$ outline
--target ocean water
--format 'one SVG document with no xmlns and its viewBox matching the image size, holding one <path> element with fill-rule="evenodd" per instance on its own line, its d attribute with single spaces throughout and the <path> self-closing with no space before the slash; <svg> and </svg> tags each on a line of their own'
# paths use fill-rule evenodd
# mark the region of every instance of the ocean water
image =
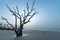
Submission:
<svg viewBox="0 0 60 40">
<path fill-rule="evenodd" d="M 21 37 L 16 37 L 15 32 L 14 31 L 2 30 L 4 31 L 0 30 L 0 40 L 60 40 L 60 32 L 55 32 L 47 31 L 43 31 L 33 30 L 29 31 L 31 30 L 27 31 L 23 31 L 23 36 Z M 45 34 L 45 32 L 46 32 L 46 33 Z"/>
<path fill-rule="evenodd" d="M 40 35 L 40 33 L 37 33 L 37 30 L 36 33 L 34 31 L 25 31 L 23 32 L 23 36 L 22 37 L 16 37 L 16 35 L 15 34 L 14 31 L 7 31 L 7 30 L 4 30 L 4 31 L 0 30 L 0 40 L 33 40 L 34 39 L 34 40 L 37 39 L 37 40 L 40 40 L 40 38 L 39 38 L 40 36 L 37 36 Z M 36 33 L 39 35 L 36 35 Z"/>
<path fill-rule="evenodd" d="M 18 40 L 22 39 L 23 38 L 18 39 L 20 38 L 17 38 L 14 32 L 15 31 L 11 31 L 3 30 L 4 31 L 0 30 L 0 40 L 16 40 L 20 39 Z M 27 36 L 29 34 L 23 34 L 23 37 Z"/>
<path fill-rule="evenodd" d="M 16 37 L 15 32 L 14 31 L 8 31 L 8 30 L 0 30 L 0 40 L 27 40 L 28 39 L 28 40 L 33 40 L 34 39 L 35 40 L 35 38 L 37 36 L 37 38 L 39 40 L 40 38 L 39 38 L 40 36 L 39 35 L 41 34 L 38 32 L 36 30 L 42 30 L 42 31 L 54 31 L 54 32 L 60 32 L 60 27 L 41 27 L 37 29 L 32 29 L 32 30 L 35 30 L 36 32 L 34 32 L 32 31 L 32 32 L 30 32 L 31 29 L 29 30 L 28 29 L 27 30 L 26 29 L 23 31 L 23 36 L 22 37 Z M 38 34 L 38 35 L 35 35 Z M 32 36 L 33 35 L 33 36 Z M 32 37 L 32 38 L 31 38 Z"/>
<path fill-rule="evenodd" d="M 60 32 L 60 27 L 58 26 L 48 26 L 50 27 L 46 26 L 44 27 L 37 27 L 33 29 L 36 30 L 40 30 L 47 31 L 51 31 Z"/>
<path fill-rule="evenodd" d="M 60 32 L 60 28 L 39 28 L 41 29 L 37 29 L 35 30 L 47 31 L 59 32 Z"/>
</svg>

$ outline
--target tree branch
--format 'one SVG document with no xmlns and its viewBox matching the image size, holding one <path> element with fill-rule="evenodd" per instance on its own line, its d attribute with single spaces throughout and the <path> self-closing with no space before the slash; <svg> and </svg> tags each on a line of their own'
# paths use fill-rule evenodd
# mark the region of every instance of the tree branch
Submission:
<svg viewBox="0 0 60 40">
<path fill-rule="evenodd" d="M 22 18 L 20 14 L 19 13 L 18 7 L 16 6 L 17 13 L 15 10 L 15 12 L 11 9 L 10 8 L 7 4 L 7 7 L 11 13 L 13 13 L 14 16 L 20 19 L 20 24 L 22 24 Z"/>
<path fill-rule="evenodd" d="M 31 18 L 35 15 L 39 13 L 40 12 L 37 12 L 35 11 L 28 20 L 28 22 L 27 20 L 24 24 L 28 23 L 29 21 L 30 23 Z"/>
<path fill-rule="evenodd" d="M 16 13 L 16 11 L 14 11 L 7 5 L 7 7 L 11 13 L 13 13 L 14 16 L 18 17 L 20 19 L 20 17 L 19 17 L 20 16 L 18 8 L 16 5 L 17 13 Z M 18 14 L 18 15 L 15 14 Z M 18 15 L 19 15 L 19 16 Z"/>
<path fill-rule="evenodd" d="M 12 9 L 9 9 L 11 8 L 7 5 L 6 5 L 10 12 L 15 13 Z"/>
<path fill-rule="evenodd" d="M 30 13 L 32 13 L 32 11 L 33 11 L 37 8 L 34 8 L 35 0 L 34 0 L 31 8 Z"/>
<path fill-rule="evenodd" d="M 15 14 L 19 15 L 20 19 L 19 17 L 20 21 L 20 26 L 22 23 L 22 19 L 23 15 L 20 15 L 19 12 L 18 7 L 16 5 L 17 13 Z"/>
<path fill-rule="evenodd" d="M 27 2 L 27 15 L 25 15 L 23 22 L 25 24 L 27 23 L 30 22 L 30 19 L 37 13 L 35 10 L 36 8 L 34 8 L 35 1 L 34 0 L 31 9 L 29 10 L 29 6 Z M 28 16 L 30 16 L 30 18 L 28 19 L 28 21 L 25 20 L 27 19 Z M 24 11 L 24 13 L 26 12 Z M 32 13 L 33 11 L 34 13 Z M 33 14 L 31 15 L 31 13 Z M 35 12 L 34 11 L 35 11 Z M 26 21 L 26 22 L 25 21 Z"/>
<path fill-rule="evenodd" d="M 14 26 L 13 25 L 9 23 L 7 19 L 3 17 L 1 17 L 3 21 L 4 19 L 7 23 L 9 25 L 14 29 Z"/>
<path fill-rule="evenodd" d="M 21 15 L 19 14 L 19 10 L 17 6 L 16 5 L 17 13 L 16 14 L 20 16 L 21 19 Z"/>
</svg>

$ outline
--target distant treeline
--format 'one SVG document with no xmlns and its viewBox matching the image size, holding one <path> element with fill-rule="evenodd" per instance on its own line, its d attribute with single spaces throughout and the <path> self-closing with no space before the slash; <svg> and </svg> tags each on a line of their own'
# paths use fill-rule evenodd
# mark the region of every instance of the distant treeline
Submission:
<svg viewBox="0 0 60 40">
<path fill-rule="evenodd" d="M 0 27 L 0 30 L 14 30 L 10 28 Z"/>
</svg>

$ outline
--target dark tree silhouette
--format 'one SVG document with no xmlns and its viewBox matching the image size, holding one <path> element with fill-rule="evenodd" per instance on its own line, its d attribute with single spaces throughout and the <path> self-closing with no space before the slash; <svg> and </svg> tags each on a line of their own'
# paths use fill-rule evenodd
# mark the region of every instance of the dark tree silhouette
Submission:
<svg viewBox="0 0 60 40">
<path fill-rule="evenodd" d="M 7 19 L 3 17 L 1 17 L 3 21 L 4 19 L 7 23 L 9 25 L 13 28 L 11 29 L 14 30 L 16 34 L 17 37 L 21 37 L 22 35 L 23 26 L 29 22 L 31 22 L 30 19 L 35 15 L 39 13 L 35 10 L 37 8 L 34 8 L 35 1 L 34 0 L 31 8 L 30 8 L 27 2 L 27 6 L 26 9 L 22 10 L 25 12 L 21 15 L 19 12 L 19 10 L 17 6 L 16 7 L 16 11 L 12 10 L 7 4 L 7 7 L 11 13 L 15 16 L 15 27 L 10 23 L 9 23 Z M 17 17 L 20 21 L 18 22 L 20 22 L 20 26 L 21 27 L 17 28 Z M 27 18 L 28 18 L 28 19 L 27 20 Z"/>
<path fill-rule="evenodd" d="M 0 25 L 2 25 L 1 23 Z"/>
</svg>

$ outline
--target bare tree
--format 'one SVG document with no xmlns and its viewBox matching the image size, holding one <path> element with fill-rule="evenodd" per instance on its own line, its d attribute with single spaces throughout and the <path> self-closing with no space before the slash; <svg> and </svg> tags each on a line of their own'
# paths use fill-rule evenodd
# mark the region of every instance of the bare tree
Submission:
<svg viewBox="0 0 60 40">
<path fill-rule="evenodd" d="M 29 22 L 32 22 L 30 21 L 33 16 L 39 13 L 39 11 L 38 13 L 35 9 L 37 8 L 34 8 L 35 1 L 34 0 L 31 8 L 30 9 L 28 2 L 27 5 L 26 9 L 23 10 L 24 13 L 21 15 L 19 12 L 19 10 L 17 6 L 16 7 L 16 11 L 12 10 L 7 4 L 7 7 L 11 13 L 15 16 L 15 27 L 11 24 L 10 24 L 6 18 L 2 17 L 1 18 L 7 22 L 7 24 L 11 26 L 15 32 L 17 37 L 23 36 L 22 35 L 23 26 Z M 20 22 L 20 26 L 21 27 L 17 28 L 17 17 L 18 18 Z M 28 19 L 27 20 L 27 18 L 28 18 Z"/>
</svg>

